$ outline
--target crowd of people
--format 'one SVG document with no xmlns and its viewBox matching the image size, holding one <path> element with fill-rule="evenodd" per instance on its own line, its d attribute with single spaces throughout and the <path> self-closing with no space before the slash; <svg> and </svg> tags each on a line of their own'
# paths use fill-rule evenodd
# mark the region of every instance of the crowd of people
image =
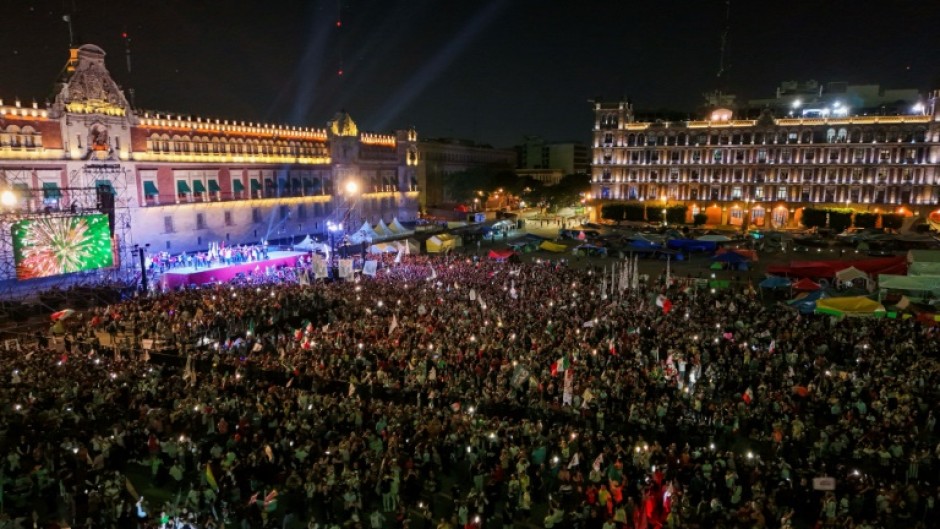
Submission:
<svg viewBox="0 0 940 529">
<path fill-rule="evenodd" d="M 395 263 L 388 257 L 378 275 L 350 281 L 210 286 L 138 298 L 72 317 L 64 334 L 21 341 L 21 352 L 1 356 L 2 528 L 60 519 L 73 527 L 162 527 L 473 528 L 545 527 L 570 528 L 914 528 L 935 524 L 939 449 L 934 410 L 940 385 L 940 330 L 910 320 L 809 318 L 763 302 L 749 290 L 696 290 L 693 282 L 663 277 L 610 291 L 604 270 L 548 262 L 508 264 L 444 257 L 408 256 Z"/>
<path fill-rule="evenodd" d="M 204 252 L 196 252 L 188 254 L 184 252 L 178 255 L 173 255 L 165 251 L 158 252 L 149 257 L 150 262 L 148 268 L 153 272 L 163 272 L 177 268 L 190 268 L 199 269 L 255 262 L 266 259 L 268 255 L 268 248 L 267 244 L 255 245 L 227 245 L 223 242 L 219 243 L 214 243 Z"/>
</svg>

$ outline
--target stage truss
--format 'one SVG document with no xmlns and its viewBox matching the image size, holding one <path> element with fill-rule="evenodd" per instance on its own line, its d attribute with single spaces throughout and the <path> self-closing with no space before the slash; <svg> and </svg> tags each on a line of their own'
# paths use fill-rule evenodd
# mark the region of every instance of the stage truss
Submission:
<svg viewBox="0 0 940 529">
<path fill-rule="evenodd" d="M 47 190 L 33 187 L 36 168 L 3 168 L 0 172 L 0 184 L 14 191 L 18 199 L 16 206 L 0 210 L 0 299 L 6 300 L 31 298 L 44 291 L 78 285 L 99 285 L 109 283 L 124 283 L 133 279 L 138 272 L 133 254 L 130 207 L 131 199 L 126 172 L 119 163 L 91 163 L 70 172 L 67 187 L 57 188 L 60 196 L 54 207 L 46 203 Z M 99 199 L 98 182 L 106 179 L 111 185 L 114 192 L 114 229 L 112 236 L 116 251 L 115 267 L 111 268 L 23 281 L 17 280 L 12 238 L 12 227 L 17 221 L 55 217 L 69 217 L 86 214 L 103 213 Z"/>
</svg>

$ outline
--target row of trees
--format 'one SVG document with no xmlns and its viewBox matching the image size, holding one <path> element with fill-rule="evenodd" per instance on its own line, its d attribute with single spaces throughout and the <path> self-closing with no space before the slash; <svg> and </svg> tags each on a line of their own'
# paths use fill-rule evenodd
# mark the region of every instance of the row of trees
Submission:
<svg viewBox="0 0 940 529">
<path fill-rule="evenodd" d="M 485 203 L 489 196 L 501 191 L 525 201 L 530 204 L 556 209 L 579 204 L 583 194 L 590 191 L 590 177 L 585 174 L 571 174 L 564 176 L 558 184 L 548 186 L 529 176 L 520 177 L 514 171 L 494 168 L 477 167 L 468 170 L 450 174 L 445 178 L 444 185 L 446 195 L 456 202 L 470 205 L 476 198 Z"/>
<path fill-rule="evenodd" d="M 801 223 L 808 228 L 823 228 L 827 227 L 835 231 L 842 231 L 852 226 L 859 228 L 873 228 L 877 226 L 880 217 L 882 228 L 895 230 L 900 229 L 903 223 L 903 215 L 891 213 L 879 213 L 855 212 L 851 209 L 839 208 L 804 208 Z"/>
<path fill-rule="evenodd" d="M 663 208 L 655 207 L 655 205 L 644 206 L 643 204 L 627 203 L 613 203 L 604 205 L 601 210 L 601 217 L 615 222 L 625 221 L 640 222 L 659 222 L 663 221 Z M 670 206 L 665 209 L 665 220 L 671 224 L 681 224 L 686 222 L 687 207 L 683 206 Z"/>
</svg>

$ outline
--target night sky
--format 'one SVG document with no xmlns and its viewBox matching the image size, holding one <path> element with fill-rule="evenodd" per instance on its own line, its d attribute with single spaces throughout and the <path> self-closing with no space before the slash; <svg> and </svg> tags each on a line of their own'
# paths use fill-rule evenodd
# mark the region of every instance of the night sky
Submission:
<svg viewBox="0 0 940 529">
<path fill-rule="evenodd" d="M 94 43 L 107 50 L 109 70 L 122 87 L 135 87 L 137 107 L 215 118 L 322 126 L 337 110 L 347 109 L 363 130 L 386 131 L 414 125 L 422 137 L 459 136 L 502 147 L 519 143 L 524 135 L 539 135 L 551 140 L 588 140 L 592 119 L 588 98 L 629 96 L 639 111 L 674 110 L 693 113 L 705 92 L 718 88 L 719 45 L 725 22 L 725 1 L 411 0 L 266 0 L 4 0 L 4 31 L 0 33 L 0 98 L 45 101 L 66 61 L 69 35 L 62 14 L 71 13 L 78 43 Z M 770 97 L 781 80 L 787 79 L 879 83 L 891 87 L 940 88 L 940 2 L 933 0 L 817 0 L 774 2 L 733 0 L 726 57 L 729 68 L 721 87 L 744 98 Z M 126 31 L 131 39 L 132 73 L 127 71 L 121 34 Z"/>
</svg>

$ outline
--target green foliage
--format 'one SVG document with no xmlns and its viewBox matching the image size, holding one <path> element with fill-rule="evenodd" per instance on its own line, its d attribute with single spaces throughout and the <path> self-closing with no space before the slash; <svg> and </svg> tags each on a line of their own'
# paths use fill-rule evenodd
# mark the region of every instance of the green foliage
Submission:
<svg viewBox="0 0 940 529">
<path fill-rule="evenodd" d="M 903 216 L 899 214 L 891 213 L 886 214 L 882 214 L 882 227 L 886 229 L 891 229 L 896 230 L 900 229 L 903 224 Z"/>
<path fill-rule="evenodd" d="M 829 215 L 829 227 L 836 232 L 842 232 L 851 226 L 852 222 L 852 215 L 850 211 L 831 209 L 827 211 Z"/>
<path fill-rule="evenodd" d="M 650 222 L 662 222 L 663 218 L 662 208 L 654 207 L 647 207 L 646 213 L 647 215 L 647 220 Z"/>
<path fill-rule="evenodd" d="M 697 227 L 700 226 L 705 225 L 707 221 L 707 215 L 704 213 L 698 213 L 693 216 L 693 225 Z"/>
<path fill-rule="evenodd" d="M 878 217 L 878 214 L 874 213 L 866 213 L 860 212 L 855 214 L 854 221 L 854 226 L 857 228 L 874 228 L 876 225 Z"/>
<path fill-rule="evenodd" d="M 637 222 L 645 220 L 643 215 L 644 211 L 643 205 L 631 203 L 610 203 L 602 206 L 601 213 L 601 217 L 605 219 L 617 222 L 626 221 L 632 221 Z"/>
<path fill-rule="evenodd" d="M 584 174 L 570 174 L 563 177 L 558 184 L 551 186 L 546 186 L 543 191 L 544 197 L 551 207 L 556 208 L 571 206 L 579 203 L 583 193 L 589 192 L 591 187 L 589 175 Z"/>
<path fill-rule="evenodd" d="M 645 220 L 644 211 L 643 205 L 639 204 L 628 203 L 625 206 L 626 221 L 641 222 Z"/>
<path fill-rule="evenodd" d="M 672 206 L 667 209 L 666 219 L 669 224 L 686 224 L 687 207 L 683 206 Z"/>
<path fill-rule="evenodd" d="M 825 209 L 811 208 L 804 208 L 801 221 L 804 226 L 808 228 L 824 228 L 827 224 L 827 213 Z"/>
</svg>

